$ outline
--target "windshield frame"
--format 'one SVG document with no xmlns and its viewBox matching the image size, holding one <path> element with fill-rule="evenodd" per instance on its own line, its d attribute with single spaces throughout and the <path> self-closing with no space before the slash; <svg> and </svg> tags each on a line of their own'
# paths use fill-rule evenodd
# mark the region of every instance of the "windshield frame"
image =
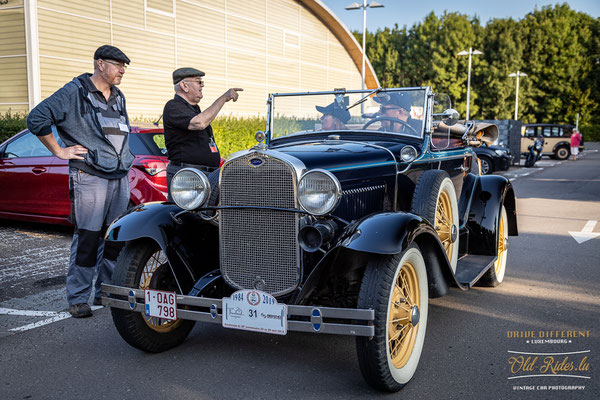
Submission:
<svg viewBox="0 0 600 400">
<path fill-rule="evenodd" d="M 293 136 L 300 137 L 303 135 L 296 135 L 297 131 L 288 135 L 273 138 L 274 118 L 274 108 L 276 99 L 282 97 L 312 96 L 327 95 L 334 95 L 359 94 L 375 96 L 385 93 L 390 93 L 402 91 L 415 91 L 420 90 L 424 91 L 423 96 L 423 117 L 419 136 L 411 135 L 405 133 L 388 131 L 382 132 L 383 133 L 416 139 L 423 140 L 426 134 L 430 132 L 431 118 L 431 108 L 430 99 L 433 94 L 431 86 L 420 86 L 416 87 L 379 88 L 375 89 L 353 90 L 337 89 L 329 91 L 315 91 L 280 93 L 270 93 L 267 102 L 267 118 L 265 130 L 266 144 Z M 362 132 L 372 134 L 377 131 L 370 130 L 352 129 L 350 130 L 338 130 L 316 131 L 311 133 L 357 133 Z"/>
</svg>

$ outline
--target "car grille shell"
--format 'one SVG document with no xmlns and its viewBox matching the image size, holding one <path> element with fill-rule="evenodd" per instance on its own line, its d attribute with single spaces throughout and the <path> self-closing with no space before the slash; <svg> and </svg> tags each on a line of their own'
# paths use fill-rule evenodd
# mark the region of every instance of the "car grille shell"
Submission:
<svg viewBox="0 0 600 400">
<path fill-rule="evenodd" d="M 231 286 L 238 289 L 258 289 L 263 290 L 275 296 L 289 293 L 298 286 L 301 274 L 298 239 L 299 213 L 269 209 L 274 208 L 297 209 L 296 188 L 296 176 L 292 167 L 284 161 L 274 157 L 253 152 L 226 163 L 222 168 L 220 184 L 220 206 L 238 206 L 251 208 L 238 208 L 222 209 L 219 216 L 221 271 L 224 279 Z"/>
</svg>

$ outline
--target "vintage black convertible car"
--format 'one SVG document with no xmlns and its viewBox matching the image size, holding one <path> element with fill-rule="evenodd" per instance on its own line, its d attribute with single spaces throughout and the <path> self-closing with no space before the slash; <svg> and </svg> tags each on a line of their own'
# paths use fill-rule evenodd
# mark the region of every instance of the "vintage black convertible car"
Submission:
<svg viewBox="0 0 600 400">
<path fill-rule="evenodd" d="M 428 318 L 428 299 L 445 295 L 451 286 L 466 290 L 477 284 L 495 286 L 504 281 L 509 235 L 517 235 L 516 200 L 510 181 L 501 176 L 482 176 L 473 147 L 494 140 L 498 130 L 494 125 L 458 124 L 458 113 L 450 108 L 448 96 L 434 94 L 429 87 L 366 91 L 337 89 L 331 92 L 270 94 L 266 130 L 256 134 L 259 145 L 231 156 L 216 175 L 208 176 L 192 168 L 182 169 L 174 178 L 170 189 L 176 202 L 139 205 L 111 224 L 106 239 L 125 243 L 113 276 L 113 285 L 104 285 L 103 304 L 111 307 L 116 330 L 131 345 L 147 352 L 160 352 L 183 342 L 196 321 L 219 323 L 222 327 L 274 334 L 296 331 L 356 336 L 359 365 L 366 382 L 379 389 L 392 392 L 401 389 L 414 375 L 422 350 Z M 332 125 L 328 119 L 336 115 L 340 121 Z"/>
</svg>

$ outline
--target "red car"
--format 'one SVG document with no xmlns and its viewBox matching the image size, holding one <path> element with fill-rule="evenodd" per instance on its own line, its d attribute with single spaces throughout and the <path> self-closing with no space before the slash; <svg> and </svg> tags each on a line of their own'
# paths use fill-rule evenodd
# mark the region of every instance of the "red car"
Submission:
<svg viewBox="0 0 600 400">
<path fill-rule="evenodd" d="M 4 193 L 0 196 L 0 218 L 4 218 L 65 225 L 72 225 L 67 221 L 70 211 L 70 202 L 68 192 L 68 161 L 57 158 L 32 134 L 28 130 L 24 130 L 0 145 L 0 187 Z M 146 129 L 132 127 L 130 138 L 130 147 L 135 158 L 133 166 L 129 172 L 130 194 L 130 206 L 146 202 L 167 200 L 166 169 L 168 162 L 162 129 Z"/>
</svg>

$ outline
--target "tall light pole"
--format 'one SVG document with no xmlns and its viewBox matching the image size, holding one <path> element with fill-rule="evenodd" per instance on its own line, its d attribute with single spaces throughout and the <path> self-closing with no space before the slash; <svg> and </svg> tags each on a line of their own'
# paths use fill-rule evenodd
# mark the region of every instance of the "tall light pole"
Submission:
<svg viewBox="0 0 600 400">
<path fill-rule="evenodd" d="M 365 62 L 366 40 L 366 8 L 382 8 L 385 6 L 375 1 L 371 1 L 368 5 L 367 0 L 363 0 L 362 6 L 355 2 L 344 8 L 347 10 L 356 10 L 363 9 L 363 21 L 362 44 L 362 65 L 361 72 L 362 90 L 366 89 L 365 88 Z M 364 103 L 361 103 L 361 114 L 364 113 Z"/>
<path fill-rule="evenodd" d="M 507 76 L 512 77 L 516 77 L 516 93 L 515 106 L 515 110 L 514 119 L 517 120 L 518 116 L 518 109 L 519 89 L 519 77 L 523 76 L 527 76 L 527 74 L 519 71 L 516 72 L 518 73 L 511 73 Z"/>
<path fill-rule="evenodd" d="M 466 119 L 467 120 L 469 119 L 470 101 L 470 83 L 471 73 L 472 55 L 479 55 L 483 54 L 481 51 L 477 50 L 472 50 L 472 48 L 469 48 L 469 51 L 462 51 L 456 54 L 460 56 L 464 55 L 468 55 L 469 56 L 468 65 L 468 81 L 467 96 Z"/>
</svg>

